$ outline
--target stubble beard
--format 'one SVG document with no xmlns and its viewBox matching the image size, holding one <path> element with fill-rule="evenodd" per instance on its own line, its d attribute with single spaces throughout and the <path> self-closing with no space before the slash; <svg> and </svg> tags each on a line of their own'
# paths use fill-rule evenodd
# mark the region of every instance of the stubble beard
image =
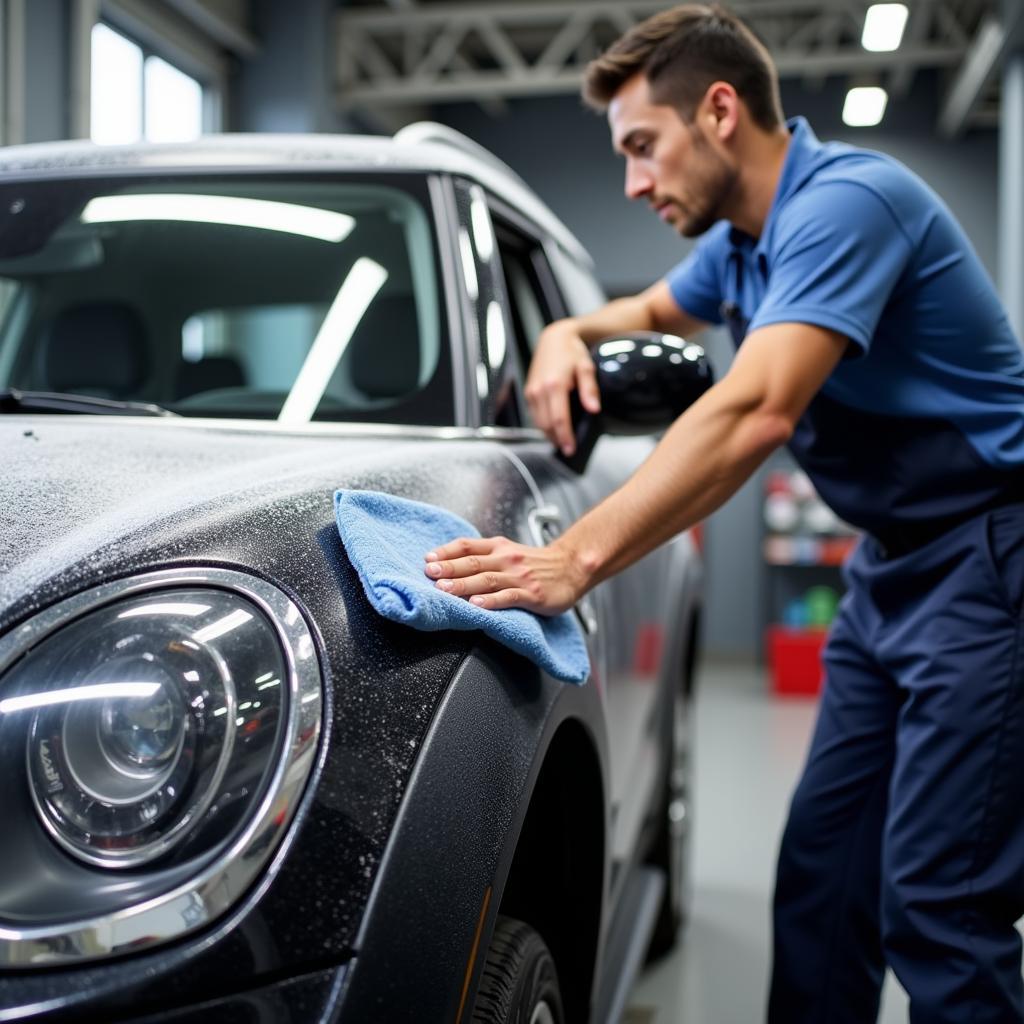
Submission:
<svg viewBox="0 0 1024 1024">
<path fill-rule="evenodd" d="M 700 151 L 708 163 L 702 171 L 696 191 L 701 199 L 699 207 L 691 213 L 684 214 L 684 218 L 675 226 L 681 236 L 688 238 L 698 238 L 725 216 L 725 212 L 738 180 L 738 170 L 726 162 L 706 141 L 698 132 L 693 131 L 695 151 Z"/>
</svg>

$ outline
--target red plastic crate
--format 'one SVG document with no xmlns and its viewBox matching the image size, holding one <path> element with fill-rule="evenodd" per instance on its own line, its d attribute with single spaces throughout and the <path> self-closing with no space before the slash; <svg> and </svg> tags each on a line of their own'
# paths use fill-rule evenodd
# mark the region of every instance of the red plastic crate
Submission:
<svg viewBox="0 0 1024 1024">
<path fill-rule="evenodd" d="M 824 675 L 821 655 L 827 635 L 827 629 L 807 628 L 794 628 L 776 625 L 768 627 L 766 634 L 766 645 L 772 692 L 781 695 L 817 695 L 820 691 Z"/>
</svg>

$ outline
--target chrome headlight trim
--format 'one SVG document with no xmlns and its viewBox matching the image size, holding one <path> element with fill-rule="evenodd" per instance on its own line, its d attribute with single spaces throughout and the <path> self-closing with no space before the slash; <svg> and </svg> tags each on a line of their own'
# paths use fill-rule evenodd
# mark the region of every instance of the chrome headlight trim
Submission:
<svg viewBox="0 0 1024 1024">
<path fill-rule="evenodd" d="M 322 676 L 311 632 L 296 604 L 274 585 L 246 573 L 213 567 L 162 570 L 111 582 L 73 596 L 40 612 L 0 640 L 0 674 L 32 647 L 69 622 L 111 602 L 155 590 L 184 586 L 204 586 L 235 592 L 249 599 L 265 613 L 280 640 L 288 677 L 288 703 L 282 752 L 260 805 L 235 841 L 190 881 L 144 903 L 106 915 L 49 926 L 18 928 L 0 923 L 0 967 L 26 967 L 74 964 L 154 947 L 204 927 L 229 910 L 244 895 L 273 856 L 290 825 L 314 763 L 322 721 Z"/>
</svg>

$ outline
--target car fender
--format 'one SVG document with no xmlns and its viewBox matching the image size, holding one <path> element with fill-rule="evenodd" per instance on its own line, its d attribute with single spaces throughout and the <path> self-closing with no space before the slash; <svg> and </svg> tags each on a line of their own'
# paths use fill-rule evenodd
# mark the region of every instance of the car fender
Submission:
<svg viewBox="0 0 1024 1024">
<path fill-rule="evenodd" d="M 592 683 L 577 687 L 556 681 L 492 644 L 475 648 L 460 666 L 435 715 L 413 771 L 371 892 L 341 999 L 340 1021 L 468 1021 L 478 974 L 542 765 L 556 734 L 569 728 L 591 745 L 597 776 L 581 780 L 601 818 L 600 827 L 607 834 L 605 798 L 607 764 L 600 694 Z M 606 886 L 606 853 L 602 846 L 596 855 L 600 883 Z"/>
</svg>

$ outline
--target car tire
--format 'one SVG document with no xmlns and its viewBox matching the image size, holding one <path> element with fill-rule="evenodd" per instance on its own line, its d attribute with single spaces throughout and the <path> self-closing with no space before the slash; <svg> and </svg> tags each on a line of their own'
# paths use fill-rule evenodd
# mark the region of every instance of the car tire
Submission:
<svg viewBox="0 0 1024 1024">
<path fill-rule="evenodd" d="M 647 963 L 652 962 L 664 956 L 674 948 L 688 917 L 692 895 L 691 874 L 692 799 L 691 776 L 691 700 L 686 688 L 680 686 L 674 696 L 672 713 L 671 734 L 657 814 L 657 830 L 646 861 L 665 872 L 666 887 L 647 953 Z"/>
<path fill-rule="evenodd" d="M 512 918 L 499 916 L 484 964 L 472 1017 L 473 1024 L 563 1024 L 564 1019 L 557 975 L 553 959 L 541 936 L 527 923 Z"/>
</svg>

